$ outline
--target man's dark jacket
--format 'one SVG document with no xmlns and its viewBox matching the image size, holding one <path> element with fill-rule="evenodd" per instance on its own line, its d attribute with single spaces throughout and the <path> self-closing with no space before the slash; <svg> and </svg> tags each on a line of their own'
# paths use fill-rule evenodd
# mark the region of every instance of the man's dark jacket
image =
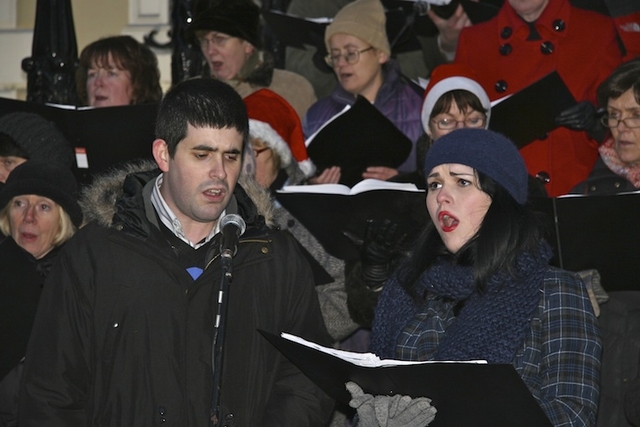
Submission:
<svg viewBox="0 0 640 427">
<path fill-rule="evenodd" d="M 209 245 L 205 272 L 195 281 L 176 261 L 176 254 L 157 227 L 157 217 L 149 199 L 151 185 L 144 185 L 158 174 L 157 170 L 129 174 L 122 185 L 123 172 L 97 183 L 83 202 L 94 221 L 79 231 L 61 253 L 46 283 L 28 349 L 20 405 L 21 427 L 48 425 L 143 426 L 208 426 L 212 392 L 212 338 L 221 272 L 218 234 Z M 230 287 L 221 397 L 225 426 L 323 426 L 331 412 L 332 402 L 257 332 L 259 328 L 275 334 L 285 331 L 325 344 L 329 342 L 318 304 L 310 268 L 290 234 L 274 230 L 265 224 L 265 212 L 270 206 L 266 197 L 251 197 L 238 185 L 226 213 L 239 213 L 248 225 L 233 261 L 233 280 Z"/>
</svg>

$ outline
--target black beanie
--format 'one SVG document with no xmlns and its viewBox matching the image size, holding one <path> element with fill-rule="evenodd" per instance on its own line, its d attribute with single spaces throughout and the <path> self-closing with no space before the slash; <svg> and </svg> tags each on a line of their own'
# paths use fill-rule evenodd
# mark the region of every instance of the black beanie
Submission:
<svg viewBox="0 0 640 427">
<path fill-rule="evenodd" d="M 77 199 L 77 182 L 70 169 L 55 162 L 35 159 L 27 161 L 19 165 L 10 173 L 5 185 L 0 192 L 0 209 L 4 208 L 15 196 L 31 194 L 47 197 L 60 205 L 69 216 L 76 227 L 81 227 L 83 216 L 82 211 Z"/>
<path fill-rule="evenodd" d="M 58 162 L 69 168 L 73 165 L 75 159 L 72 145 L 58 129 L 54 123 L 35 113 L 21 112 L 14 112 L 0 117 L 0 132 L 7 134 L 14 140 L 18 147 L 28 155 L 28 159 L 41 159 Z"/>
<path fill-rule="evenodd" d="M 210 7 L 197 10 L 193 22 L 188 26 L 188 31 L 191 37 L 195 39 L 195 31 L 202 30 L 220 32 L 231 36 L 240 38 L 247 41 L 257 48 L 261 46 L 259 33 L 260 13 L 259 7 L 250 0 L 222 0 Z"/>
</svg>

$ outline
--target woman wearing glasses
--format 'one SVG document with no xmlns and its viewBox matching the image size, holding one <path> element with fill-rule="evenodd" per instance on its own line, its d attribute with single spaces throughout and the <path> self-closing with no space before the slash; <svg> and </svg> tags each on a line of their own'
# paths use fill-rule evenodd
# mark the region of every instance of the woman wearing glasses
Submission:
<svg viewBox="0 0 640 427">
<path fill-rule="evenodd" d="M 432 142 L 444 135 L 458 128 L 487 128 L 489 122 L 491 105 L 488 96 L 482 87 L 476 80 L 474 72 L 465 66 L 458 64 L 444 64 L 434 70 L 426 90 L 421 115 L 423 128 Z"/>
<path fill-rule="evenodd" d="M 301 120 L 309 107 L 317 100 L 312 84 L 306 78 L 291 71 L 275 68 L 275 59 L 271 53 L 262 48 L 263 43 L 260 24 L 260 8 L 251 0 L 232 0 L 234 1 L 202 2 L 195 2 L 200 8 L 196 7 L 194 19 L 189 28 L 189 37 L 199 46 L 206 64 L 204 74 L 225 82 L 233 87 L 243 98 L 262 88 L 268 88 L 286 99 L 294 108 Z"/>
<path fill-rule="evenodd" d="M 601 118 L 602 124 L 610 129 L 611 135 L 599 148 L 599 157 L 588 178 L 576 186 L 571 192 L 586 195 L 602 195 L 640 191 L 640 58 L 636 58 L 620 65 L 597 89 L 598 103 L 606 108 L 606 114 Z"/>
<path fill-rule="evenodd" d="M 415 142 L 423 133 L 420 121 L 421 96 L 406 78 L 402 76 L 397 62 L 390 58 L 391 52 L 385 28 L 386 17 L 380 0 L 358 0 L 348 4 L 339 11 L 325 32 L 325 42 L 328 53 L 326 61 L 334 70 L 338 83 L 330 96 L 319 100 L 308 110 L 303 123 L 303 128 L 306 138 L 311 135 L 333 116 L 355 102 L 357 95 L 361 95 L 374 105 L 412 141 L 414 145 L 407 159 L 396 169 L 378 166 L 369 167 L 363 174 L 363 178 L 373 178 L 386 180 L 402 172 L 411 172 L 416 170 Z M 336 167 L 326 169 L 311 181 L 326 183 L 340 181 L 340 170 Z"/>
</svg>

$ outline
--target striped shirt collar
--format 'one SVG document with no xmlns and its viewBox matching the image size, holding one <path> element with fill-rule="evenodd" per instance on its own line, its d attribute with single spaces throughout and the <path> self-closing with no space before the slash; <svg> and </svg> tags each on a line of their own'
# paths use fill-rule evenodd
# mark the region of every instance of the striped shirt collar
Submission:
<svg viewBox="0 0 640 427">
<path fill-rule="evenodd" d="M 195 249 L 198 249 L 208 243 L 220 230 L 219 225 L 219 221 L 217 221 L 216 225 L 205 239 L 195 243 L 191 242 L 186 236 L 183 229 L 180 221 L 165 201 L 160 191 L 163 180 L 163 174 L 160 174 L 156 179 L 151 195 L 151 201 L 162 223 L 180 239 Z M 226 210 L 221 213 L 220 218 L 224 217 Z"/>
</svg>

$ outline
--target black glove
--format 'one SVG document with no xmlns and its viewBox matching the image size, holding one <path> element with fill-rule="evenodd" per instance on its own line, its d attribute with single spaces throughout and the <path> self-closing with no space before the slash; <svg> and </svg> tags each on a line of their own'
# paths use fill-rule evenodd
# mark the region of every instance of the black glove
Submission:
<svg viewBox="0 0 640 427">
<path fill-rule="evenodd" d="M 398 232 L 398 224 L 386 219 L 383 222 L 378 222 L 371 220 L 367 221 L 364 237 L 360 252 L 362 269 L 361 270 L 362 278 L 366 285 L 371 289 L 377 289 L 381 288 L 388 278 L 391 270 L 390 266 L 392 258 L 398 254 L 406 237 L 406 232 L 405 234 Z"/>
<path fill-rule="evenodd" d="M 603 142 L 606 136 L 607 128 L 599 121 L 599 113 L 591 102 L 587 101 L 582 101 L 571 107 L 564 110 L 556 117 L 555 121 L 557 125 L 566 127 L 573 130 L 584 130 L 593 139 L 599 142 Z"/>
</svg>

